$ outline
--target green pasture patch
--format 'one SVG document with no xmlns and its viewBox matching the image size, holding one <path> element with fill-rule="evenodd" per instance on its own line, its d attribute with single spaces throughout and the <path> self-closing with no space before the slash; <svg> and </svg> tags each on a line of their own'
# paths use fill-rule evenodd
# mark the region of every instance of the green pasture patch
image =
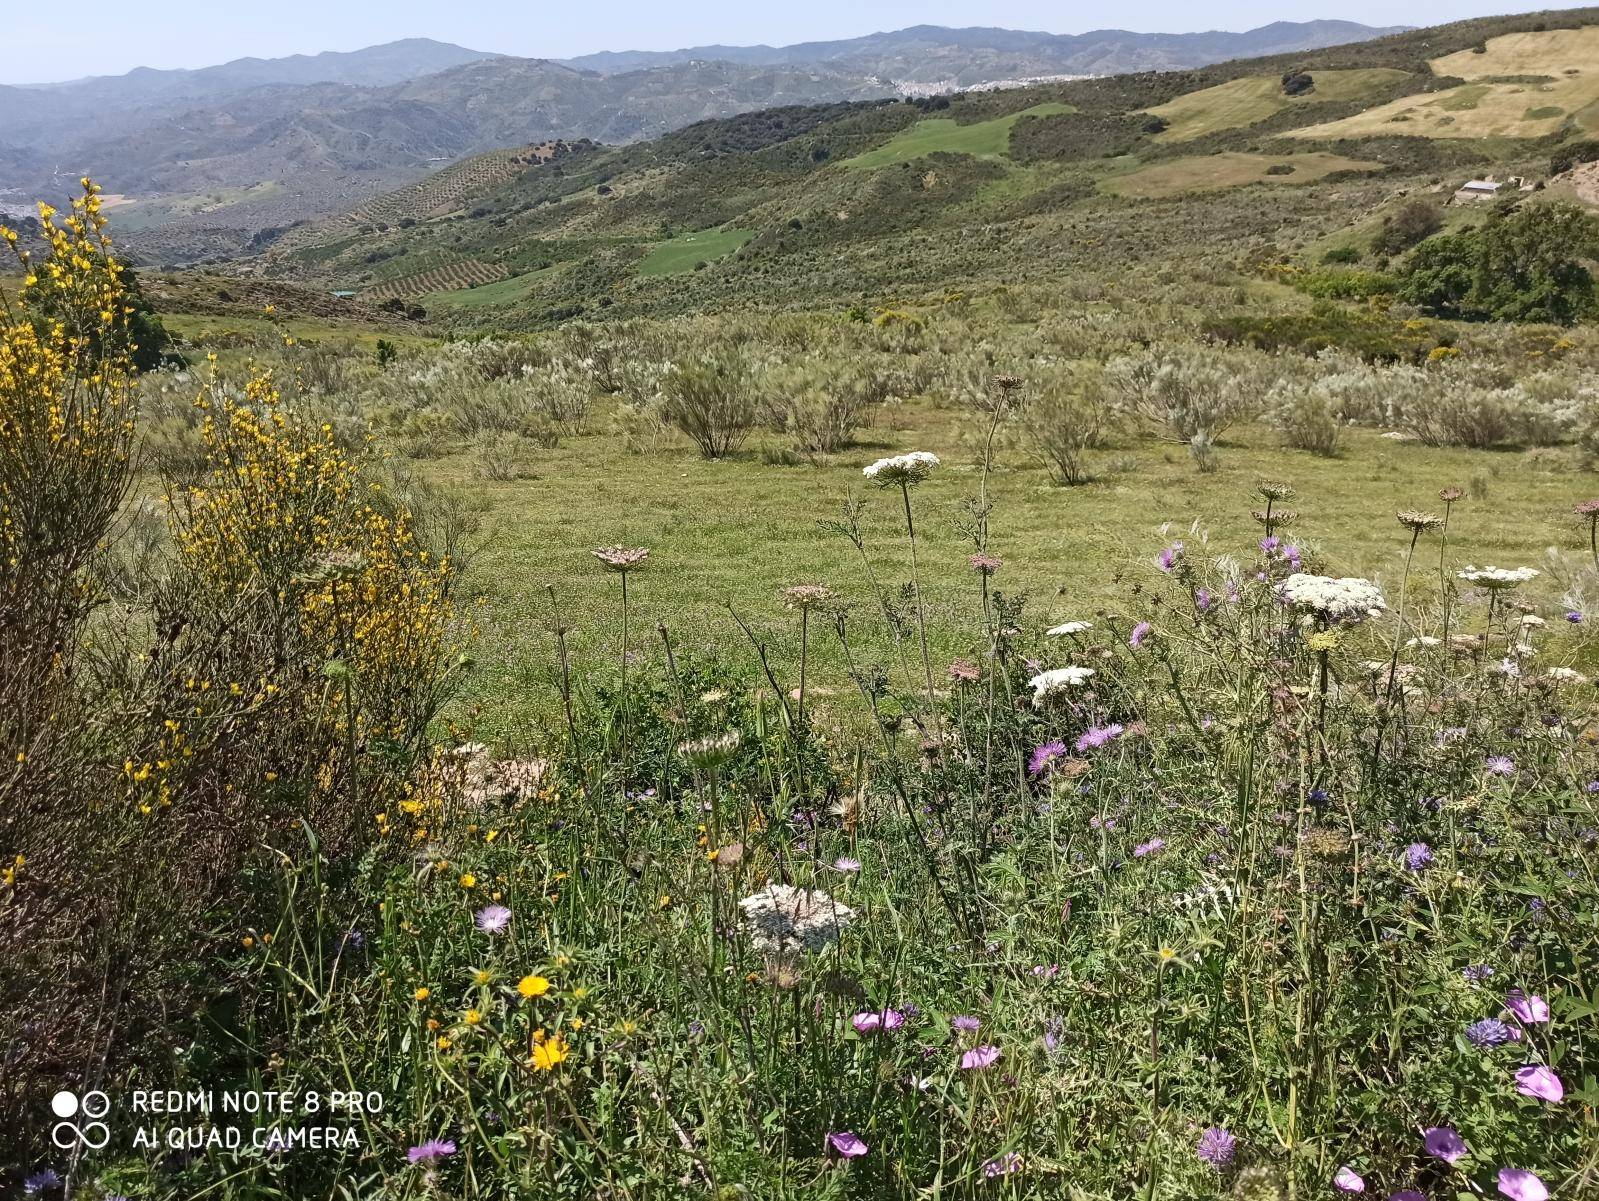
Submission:
<svg viewBox="0 0 1599 1201">
<path fill-rule="evenodd" d="M 873 169 L 909 161 L 937 152 L 964 154 L 979 158 L 1002 159 L 1008 156 L 1010 134 L 1016 122 L 1024 118 L 1066 114 L 1077 111 L 1073 106 L 1060 103 L 1045 103 L 996 119 L 964 125 L 947 118 L 925 119 L 902 131 L 883 145 L 843 162 L 843 166 L 861 169 Z"/>
<path fill-rule="evenodd" d="M 755 235 L 752 229 L 726 229 L 704 230 L 682 235 L 656 245 L 640 264 L 638 274 L 646 276 L 660 276 L 684 273 L 694 270 L 697 263 L 704 262 L 708 263 L 732 253 Z"/>
</svg>

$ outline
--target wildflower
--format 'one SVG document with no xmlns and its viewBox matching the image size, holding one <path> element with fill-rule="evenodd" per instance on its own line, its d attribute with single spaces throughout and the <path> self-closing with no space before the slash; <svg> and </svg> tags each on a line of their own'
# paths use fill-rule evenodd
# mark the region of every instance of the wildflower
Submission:
<svg viewBox="0 0 1599 1201">
<path fill-rule="evenodd" d="M 1339 1191 L 1349 1193 L 1363 1193 L 1365 1189 L 1365 1181 L 1347 1164 L 1340 1167 L 1335 1174 L 1333 1181 L 1334 1185 Z"/>
<path fill-rule="evenodd" d="M 643 563 L 650 553 L 648 548 L 630 548 L 619 545 L 596 548 L 592 554 L 609 568 L 625 574 L 629 570 Z"/>
<path fill-rule="evenodd" d="M 471 873 L 463 873 L 459 879 L 460 887 L 466 890 L 471 890 L 475 888 L 477 883 L 475 875 Z"/>
<path fill-rule="evenodd" d="M 463 1020 L 466 1025 L 471 1026 L 476 1026 L 481 1024 L 484 1016 L 480 1010 L 473 1008 L 467 1010 L 463 1015 Z"/>
<path fill-rule="evenodd" d="M 990 1179 L 1011 1174 L 1020 1170 L 1022 1166 L 1022 1160 L 1019 1153 L 1012 1151 L 990 1159 L 984 1162 L 982 1166 L 985 1177 Z"/>
<path fill-rule="evenodd" d="M 741 742 L 741 734 L 736 728 L 719 735 L 709 736 L 680 743 L 677 749 L 679 753 L 695 770 L 709 774 L 718 771 L 737 750 Z"/>
<path fill-rule="evenodd" d="M 1329 621 L 1359 621 L 1366 617 L 1379 616 L 1388 606 L 1377 587 L 1365 579 L 1354 577 L 1337 578 L 1298 573 L 1289 576 L 1282 586 L 1282 595 L 1292 605 L 1318 613 Z"/>
<path fill-rule="evenodd" d="M 1402 511 L 1396 514 L 1397 521 L 1403 526 L 1416 534 L 1433 531 L 1442 527 L 1444 523 L 1443 519 L 1431 513 L 1414 511 Z"/>
<path fill-rule="evenodd" d="M 1184 548 L 1183 543 L 1179 541 L 1163 549 L 1157 557 L 1156 562 L 1161 571 L 1169 573 L 1174 570 L 1184 555 Z"/>
<path fill-rule="evenodd" d="M 854 918 L 855 912 L 818 889 L 803 889 L 781 884 L 774 884 L 739 901 L 755 948 L 765 954 L 786 954 L 801 950 L 820 951 L 838 939 Z"/>
<path fill-rule="evenodd" d="M 1468 1153 L 1468 1148 L 1459 1134 L 1450 1127 L 1430 1127 L 1423 1131 L 1424 1150 L 1430 1155 L 1453 1165 Z"/>
<path fill-rule="evenodd" d="M 1148 637 L 1153 629 L 1152 624 L 1146 621 L 1140 621 L 1132 630 L 1128 640 L 1129 646 L 1135 649 L 1139 648 Z"/>
<path fill-rule="evenodd" d="M 568 1057 L 570 1046 L 560 1035 L 535 1041 L 532 1057 L 533 1066 L 542 1071 L 552 1071 Z"/>
<path fill-rule="evenodd" d="M 1467 1026 L 1465 1031 L 1466 1039 L 1479 1049 L 1485 1049 L 1501 1045 L 1519 1039 L 1519 1034 L 1513 1028 L 1499 1019 L 1489 1018 L 1477 1021 Z"/>
<path fill-rule="evenodd" d="M 820 584 L 802 584 L 785 588 L 782 593 L 786 607 L 790 609 L 805 610 L 813 606 L 824 605 L 833 600 L 835 595 L 832 589 Z"/>
<path fill-rule="evenodd" d="M 1463 968 L 1461 973 L 1463 978 L 1470 983 L 1482 983 L 1494 974 L 1494 969 L 1488 964 L 1474 964 Z"/>
<path fill-rule="evenodd" d="M 1164 849 L 1166 845 L 1163 839 L 1156 837 L 1136 846 L 1133 852 L 1134 858 L 1142 858 L 1159 852 Z"/>
<path fill-rule="evenodd" d="M 1412 872 L 1419 872 L 1434 861 L 1434 856 L 1428 844 L 1417 842 L 1408 845 L 1404 853 L 1405 867 Z"/>
<path fill-rule="evenodd" d="M 1067 749 L 1064 741 L 1056 739 L 1042 744 L 1035 748 L 1030 755 L 1028 769 L 1030 775 L 1037 777 L 1050 767 L 1054 761 L 1066 755 Z"/>
<path fill-rule="evenodd" d="M 1535 995 L 1529 996 L 1519 989 L 1509 991 L 1505 1002 L 1506 1006 L 1522 1024 L 1536 1024 L 1547 1023 L 1550 1019 L 1550 1012 L 1548 1004 L 1542 997 Z"/>
<path fill-rule="evenodd" d="M 1205 1130 L 1200 1136 L 1196 1150 L 1197 1158 L 1219 1170 L 1231 1164 L 1235 1158 L 1238 1140 L 1226 1128 L 1213 1126 Z"/>
<path fill-rule="evenodd" d="M 847 874 L 858 872 L 862 866 L 860 860 L 847 856 L 838 856 L 832 866 L 837 871 Z"/>
<path fill-rule="evenodd" d="M 969 561 L 972 569 L 981 575 L 987 577 L 994 575 L 1003 566 L 1003 561 L 996 557 L 980 553 L 970 556 Z"/>
<path fill-rule="evenodd" d="M 1583 620 L 1583 614 L 1579 611 L 1571 610 L 1566 612 L 1565 617 L 1568 623 L 1575 624 L 1581 624 Z"/>
<path fill-rule="evenodd" d="M 1486 769 L 1490 774 L 1502 776 L 1514 775 L 1515 769 L 1514 760 L 1506 756 L 1497 755 L 1488 757 L 1485 762 Z"/>
<path fill-rule="evenodd" d="M 457 1149 L 456 1144 L 452 1141 L 434 1138 L 430 1139 L 419 1145 L 408 1148 L 407 1157 L 410 1163 L 428 1162 L 438 1158 L 453 1155 Z"/>
<path fill-rule="evenodd" d="M 25 1179 L 23 1183 L 24 1192 L 30 1195 L 34 1195 L 60 1187 L 62 1182 L 60 1176 L 53 1168 L 44 1168 Z"/>
<path fill-rule="evenodd" d="M 985 1069 L 997 1062 L 1001 1056 L 1001 1050 L 994 1046 L 984 1045 L 971 1049 L 963 1054 L 960 1061 L 960 1068 L 964 1070 Z"/>
<path fill-rule="evenodd" d="M 957 1015 L 951 1019 L 951 1025 L 953 1029 L 965 1032 L 975 1032 L 980 1029 L 981 1023 L 977 1017 L 969 1015 Z"/>
<path fill-rule="evenodd" d="M 1094 669 L 1081 666 L 1071 666 L 1044 671 L 1030 678 L 1029 685 L 1033 690 L 1035 705 L 1040 706 L 1050 697 L 1084 685 L 1095 675 Z"/>
<path fill-rule="evenodd" d="M 478 911 L 475 917 L 475 923 L 478 930 L 490 934 L 501 934 L 507 927 L 512 916 L 510 908 L 497 904 L 491 904 Z"/>
<path fill-rule="evenodd" d="M 431 994 L 429 987 L 423 986 L 417 988 L 413 994 L 413 999 L 419 1002 L 426 1001 Z"/>
<path fill-rule="evenodd" d="M 978 666 L 964 659 L 955 659 L 948 668 L 948 675 L 951 680 L 961 683 L 972 683 L 978 681 L 981 677 L 981 671 Z"/>
<path fill-rule="evenodd" d="M 1480 569 L 1469 563 L 1466 568 L 1457 573 L 1459 578 L 1469 583 L 1475 584 L 1490 591 L 1508 590 L 1537 577 L 1541 573 L 1536 569 L 1525 567 L 1505 569 L 1490 565 Z"/>
<path fill-rule="evenodd" d="M 1551 1103 L 1559 1103 L 1564 1097 L 1564 1086 L 1557 1074 L 1544 1065 L 1527 1065 L 1517 1070 L 1515 1074 L 1517 1089 L 1523 1095 Z"/>
<path fill-rule="evenodd" d="M 850 1159 L 865 1155 L 869 1149 L 867 1144 L 853 1132 L 839 1131 L 827 1134 L 827 1141 L 833 1151 L 842 1158 Z"/>
<path fill-rule="evenodd" d="M 530 974 L 523 977 L 518 984 L 518 992 L 524 998 L 530 999 L 543 996 L 550 990 L 551 984 L 549 980 L 539 975 Z"/>
<path fill-rule="evenodd" d="M 1085 751 L 1103 746 L 1120 736 L 1126 730 L 1122 725 L 1114 723 L 1103 727 L 1091 727 L 1080 736 L 1075 745 L 1079 752 Z"/>
<path fill-rule="evenodd" d="M 1534 1173 L 1528 1170 L 1509 1167 L 1500 1168 L 1497 1177 L 1497 1187 L 1499 1192 L 1511 1201 L 1547 1201 L 1550 1195 L 1543 1181 Z"/>
<path fill-rule="evenodd" d="M 1447 486 L 1439 491 L 1439 498 L 1447 505 L 1453 504 L 1464 496 L 1464 491 L 1460 488 L 1456 486 Z"/>
<path fill-rule="evenodd" d="M 863 475 L 882 486 L 910 486 L 925 480 L 940 464 L 938 457 L 931 452 L 915 451 L 881 459 L 863 469 Z"/>
<path fill-rule="evenodd" d="M 1275 481 L 1262 481 L 1257 484 L 1257 491 L 1265 500 L 1276 501 L 1292 499 L 1296 493 L 1295 488 L 1287 483 Z"/>
<path fill-rule="evenodd" d="M 1074 635 L 1092 630 L 1093 626 L 1091 622 L 1080 620 L 1072 620 L 1052 627 L 1045 631 L 1047 636 L 1059 636 Z"/>
<path fill-rule="evenodd" d="M 904 1014 L 888 1007 L 879 1012 L 863 1012 L 855 1014 L 851 1020 L 854 1029 L 859 1033 L 863 1034 L 881 1031 L 892 1031 L 900 1028 L 904 1023 Z"/>
</svg>

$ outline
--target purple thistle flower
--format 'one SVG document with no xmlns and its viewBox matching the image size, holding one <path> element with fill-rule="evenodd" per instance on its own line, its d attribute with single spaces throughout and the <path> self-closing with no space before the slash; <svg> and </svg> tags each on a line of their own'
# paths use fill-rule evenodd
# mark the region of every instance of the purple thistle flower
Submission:
<svg viewBox="0 0 1599 1201">
<path fill-rule="evenodd" d="M 857 1135 L 848 1131 L 838 1131 L 827 1134 L 827 1141 L 833 1151 L 843 1158 L 850 1159 L 865 1155 L 869 1149 L 867 1144 Z"/>
<path fill-rule="evenodd" d="M 1156 837 L 1136 846 L 1133 852 L 1134 858 L 1142 858 L 1159 852 L 1165 848 L 1166 844 L 1163 839 Z"/>
<path fill-rule="evenodd" d="M 1063 740 L 1056 739 L 1042 744 L 1035 748 L 1029 760 L 1029 774 L 1036 777 L 1043 773 L 1055 760 L 1066 755 L 1067 747 Z"/>
<path fill-rule="evenodd" d="M 982 1166 L 985 1177 L 992 1178 L 1011 1174 L 1020 1170 L 1022 1166 L 1022 1160 L 1019 1153 L 1012 1151 L 985 1161 Z"/>
<path fill-rule="evenodd" d="M 1163 572 L 1170 573 L 1174 569 L 1184 553 L 1183 543 L 1179 541 L 1167 547 L 1160 552 L 1156 560 L 1157 565 Z"/>
<path fill-rule="evenodd" d="M 475 917 L 475 923 L 478 930 L 490 934 L 501 934 L 507 927 L 512 915 L 511 910 L 503 905 L 491 904 L 478 911 Z"/>
<path fill-rule="evenodd" d="M 1277 550 L 1281 543 L 1281 539 L 1276 535 L 1268 535 L 1260 540 L 1260 549 L 1268 555 Z"/>
<path fill-rule="evenodd" d="M 1579 611 L 1571 610 L 1566 612 L 1565 619 L 1572 624 L 1580 624 L 1584 621 L 1583 614 Z"/>
<path fill-rule="evenodd" d="M 458 1148 L 452 1140 L 430 1139 L 419 1145 L 409 1148 L 407 1155 L 408 1161 L 413 1164 L 421 1162 L 427 1162 L 454 1154 Z"/>
<path fill-rule="evenodd" d="M 1485 1049 L 1501 1045 L 1519 1039 L 1519 1033 L 1503 1021 L 1489 1017 L 1466 1026 L 1465 1034 L 1468 1040 L 1479 1049 Z"/>
<path fill-rule="evenodd" d="M 832 865 L 834 870 L 844 873 L 852 873 L 857 872 L 862 868 L 859 860 L 846 856 L 839 856 Z"/>
<path fill-rule="evenodd" d="M 1515 1074 L 1518 1093 L 1553 1104 L 1561 1102 L 1564 1096 L 1564 1086 L 1558 1075 L 1546 1066 L 1533 1064 L 1522 1067 Z"/>
<path fill-rule="evenodd" d="M 1494 968 L 1486 964 L 1474 964 L 1463 968 L 1461 973 L 1464 979 L 1471 983 L 1482 983 L 1494 974 Z"/>
<path fill-rule="evenodd" d="M 1502 776 L 1512 776 L 1516 770 L 1514 760 L 1507 756 L 1496 755 L 1487 757 L 1485 764 L 1486 769 L 1490 774 Z"/>
<path fill-rule="evenodd" d="M 951 1019 L 951 1027 L 956 1030 L 968 1032 L 976 1032 L 981 1028 L 981 1022 L 977 1017 L 969 1015 L 957 1015 Z"/>
<path fill-rule="evenodd" d="M 852 1019 L 852 1024 L 856 1031 L 863 1034 L 877 1032 L 881 1030 L 891 1031 L 899 1029 L 904 1023 L 904 1014 L 888 1007 L 879 1012 L 863 1012 L 855 1014 Z"/>
<path fill-rule="evenodd" d="M 1334 1185 L 1339 1191 L 1347 1193 L 1363 1193 L 1365 1189 L 1365 1181 L 1347 1164 L 1341 1166 L 1335 1174 L 1333 1181 Z"/>
<path fill-rule="evenodd" d="M 1548 1201 L 1549 1192 L 1542 1180 L 1534 1173 L 1528 1170 L 1504 1166 L 1497 1174 L 1497 1187 L 1499 1192 L 1511 1201 Z"/>
<path fill-rule="evenodd" d="M 1525 1025 L 1547 1023 L 1550 1019 L 1550 1011 L 1547 1002 L 1540 996 L 1534 995 L 1530 996 L 1520 989 L 1513 989 L 1507 995 L 1505 1004 L 1512 1014 Z"/>
<path fill-rule="evenodd" d="M 985 1069 L 997 1062 L 1001 1056 L 1001 1050 L 996 1046 L 984 1045 L 972 1049 L 963 1054 L 960 1061 L 960 1068 L 964 1070 Z"/>
<path fill-rule="evenodd" d="M 1125 732 L 1124 725 L 1113 723 L 1103 727 L 1091 727 L 1079 737 L 1075 745 L 1077 750 L 1081 752 L 1100 747 L 1115 739 Z"/>
<path fill-rule="evenodd" d="M 35 1195 L 59 1187 L 62 1183 L 61 1178 L 55 1170 L 50 1168 L 44 1168 L 25 1179 L 23 1183 L 24 1192 L 30 1195 Z"/>
<path fill-rule="evenodd" d="M 1433 862 L 1434 857 L 1429 845 L 1418 842 L 1408 845 L 1404 853 L 1404 859 L 1407 869 L 1413 872 L 1420 872 L 1428 865 Z"/>
<path fill-rule="evenodd" d="M 1195 600 L 1196 608 L 1201 612 L 1208 612 L 1212 606 L 1214 602 L 1212 595 L 1207 589 L 1201 588 L 1195 592 Z"/>
<path fill-rule="evenodd" d="M 1201 1135 L 1196 1148 L 1198 1158 L 1219 1170 L 1231 1164 L 1236 1154 L 1237 1140 L 1226 1128 L 1214 1126 L 1206 1129 Z"/>
<path fill-rule="evenodd" d="M 1129 646 L 1135 649 L 1139 648 L 1152 632 L 1152 624 L 1146 621 L 1141 621 L 1132 630 L 1128 640 Z"/>
<path fill-rule="evenodd" d="M 1443 1160 L 1452 1165 L 1468 1153 L 1468 1148 L 1459 1134 L 1450 1127 L 1431 1127 L 1424 1130 L 1424 1149 L 1430 1155 Z"/>
</svg>

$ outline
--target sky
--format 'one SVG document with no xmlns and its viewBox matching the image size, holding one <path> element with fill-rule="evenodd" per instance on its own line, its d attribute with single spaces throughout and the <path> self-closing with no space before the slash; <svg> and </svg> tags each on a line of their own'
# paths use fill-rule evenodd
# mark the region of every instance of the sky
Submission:
<svg viewBox="0 0 1599 1201">
<path fill-rule="evenodd" d="M 206 66 L 245 56 L 269 57 L 357 48 L 412 36 L 430 37 L 480 50 L 528 57 L 565 58 L 601 50 L 672 49 L 701 44 L 779 44 L 850 37 L 917 24 L 998 26 L 1067 34 L 1112 27 L 1152 33 L 1247 29 L 1279 20 L 1346 19 L 1373 25 L 1429 25 L 1469 17 L 1549 7 L 1549 0 L 1367 0 L 1213 0 L 1205 5 L 1175 0 L 1134 0 L 1094 5 L 1028 0 L 814 0 L 801 4 L 765 4 L 739 0 L 606 0 L 602 3 L 440 3 L 436 0 L 205 0 L 77 0 L 66 8 L 17 1 L 5 19 L 5 54 L 0 61 L 0 83 L 34 83 L 124 72 L 138 66 L 165 68 Z"/>
</svg>

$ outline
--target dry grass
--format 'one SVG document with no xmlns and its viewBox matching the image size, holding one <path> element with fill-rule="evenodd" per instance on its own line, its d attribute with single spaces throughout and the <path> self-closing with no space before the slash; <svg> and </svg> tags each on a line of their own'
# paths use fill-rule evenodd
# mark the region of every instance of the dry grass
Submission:
<svg viewBox="0 0 1599 1201">
<path fill-rule="evenodd" d="M 1246 126 L 1270 118 L 1283 109 L 1327 102 L 1364 99 L 1408 74 L 1394 68 L 1314 71 L 1315 91 L 1296 97 L 1285 96 L 1278 76 L 1248 76 L 1187 94 L 1147 111 L 1164 119 L 1170 124 L 1155 140 L 1163 142 L 1185 142 L 1214 132 Z"/>
<path fill-rule="evenodd" d="M 1146 199 L 1161 198 L 1190 192 L 1211 191 L 1257 183 L 1286 184 L 1305 184 L 1320 180 L 1337 171 L 1367 171 L 1380 169 L 1383 164 L 1322 152 L 1274 156 L 1236 152 L 1161 161 L 1125 174 L 1109 176 L 1102 183 L 1102 189 L 1124 196 Z M 1267 174 L 1271 167 L 1283 164 L 1293 167 L 1293 172 L 1285 174 Z"/>
</svg>

